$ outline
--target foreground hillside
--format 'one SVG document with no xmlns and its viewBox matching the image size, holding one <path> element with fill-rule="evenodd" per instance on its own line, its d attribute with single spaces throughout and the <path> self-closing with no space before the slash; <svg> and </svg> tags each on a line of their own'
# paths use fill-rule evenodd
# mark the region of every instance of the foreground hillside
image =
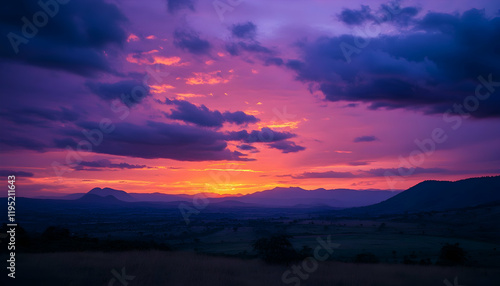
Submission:
<svg viewBox="0 0 500 286">
<path fill-rule="evenodd" d="M 175 252 L 148 251 L 141 252 L 93 253 L 58 253 L 36 254 L 19 254 L 18 273 L 17 281 L 19 285 L 71 285 L 76 286 L 101 285 L 186 285 L 239 285 L 287 285 L 370 286 L 374 285 L 397 286 L 447 285 L 442 282 L 447 279 L 452 283 L 456 276 L 460 285 L 500 285 L 500 269 L 480 269 L 428 266 L 349 264 L 334 262 L 319 262 L 318 267 L 299 283 L 283 283 L 281 279 L 283 272 L 290 268 L 284 266 L 270 265 L 258 260 L 246 260 L 198 255 L 193 253 Z M 113 273 L 122 274 L 122 268 L 128 279 L 122 284 Z"/>
<path fill-rule="evenodd" d="M 369 214 L 393 214 L 409 212 L 413 212 L 438 211 L 471 207 L 500 201 L 500 176 L 472 178 L 452 182 L 450 181 L 424 181 L 382 202 L 373 205 L 350 210 L 345 210 L 350 213 Z"/>
</svg>

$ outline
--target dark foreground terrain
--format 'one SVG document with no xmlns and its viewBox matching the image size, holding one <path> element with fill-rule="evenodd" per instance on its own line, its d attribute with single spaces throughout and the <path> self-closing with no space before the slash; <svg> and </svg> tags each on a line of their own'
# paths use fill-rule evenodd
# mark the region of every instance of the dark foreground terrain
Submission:
<svg viewBox="0 0 500 286">
<path fill-rule="evenodd" d="M 305 279 L 301 279 L 299 283 L 284 283 L 281 278 L 286 269 L 291 269 L 292 265 L 269 265 L 258 259 L 246 260 L 202 255 L 186 252 L 135 251 L 127 252 L 104 253 L 100 252 L 86 253 L 71 252 L 65 253 L 21 254 L 19 258 L 17 285 L 69 285 L 73 286 L 104 285 L 207 285 L 236 285 L 240 286 L 251 285 L 275 285 L 358 286 L 409 286 L 448 285 L 446 281 L 454 286 L 462 285 L 467 286 L 480 285 L 485 286 L 500 285 L 500 269 L 490 269 L 410 265 L 364 264 L 333 262 L 321 262 L 315 271 L 310 272 Z M 125 277 L 122 284 L 118 278 Z M 456 276 L 458 284 L 453 284 Z"/>
<path fill-rule="evenodd" d="M 267 207 L 247 205 L 231 201 L 222 204 L 209 201 L 203 206 L 188 201 L 172 202 L 124 202 L 111 195 L 105 196 L 92 195 L 73 200 L 53 200 L 18 198 L 16 203 L 20 223 L 16 231 L 16 280 L 0 281 L 0 285 L 196 285 L 368 285 L 373 286 L 410 285 L 442 285 L 449 286 L 500 285 L 500 203 L 497 192 L 500 188 L 500 177 L 460 181 L 460 185 L 452 184 L 457 191 L 452 203 L 448 202 L 450 196 L 440 182 L 426 182 L 373 206 L 340 210 L 323 206 Z M 0 260 L 7 261 L 7 239 L 0 239 Z M 482 182 L 488 185 L 478 199 L 476 187 Z M 0 229 L 0 234 L 4 234 L 8 228 L 4 224 Z M 427 189 L 431 189 L 433 196 L 425 195 Z M 423 195 L 414 200 L 415 192 Z M 8 277 L 2 272 L 2 280 Z"/>
</svg>

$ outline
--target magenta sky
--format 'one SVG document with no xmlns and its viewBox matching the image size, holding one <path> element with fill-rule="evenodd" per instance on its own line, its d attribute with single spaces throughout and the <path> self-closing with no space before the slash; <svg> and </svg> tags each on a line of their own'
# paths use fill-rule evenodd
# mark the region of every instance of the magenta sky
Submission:
<svg viewBox="0 0 500 286">
<path fill-rule="evenodd" d="M 453 5 L 437 1 L 234 1 L 110 1 L 92 0 L 47 6 L 47 24 L 33 25 L 33 14 L 45 10 L 34 1 L 20 1 L 0 13 L 0 31 L 3 36 L 0 46 L 2 101 L 0 119 L 3 130 L 0 142 L 0 172 L 3 176 L 15 172 L 19 178 L 20 196 L 81 192 L 96 187 L 109 187 L 137 192 L 244 194 L 280 186 L 299 186 L 304 188 L 403 189 L 425 179 L 456 179 L 500 173 L 500 22 L 498 1 L 454 1 Z M 23 28 L 23 16 L 37 29 Z"/>
</svg>

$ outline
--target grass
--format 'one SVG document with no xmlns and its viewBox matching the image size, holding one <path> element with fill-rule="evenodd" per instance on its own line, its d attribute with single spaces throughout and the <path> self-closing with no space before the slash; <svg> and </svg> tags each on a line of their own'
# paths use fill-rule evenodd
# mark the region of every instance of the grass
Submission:
<svg viewBox="0 0 500 286">
<path fill-rule="evenodd" d="M 299 285 L 294 283 L 286 284 L 281 281 L 281 276 L 288 266 L 278 265 L 268 265 L 259 260 L 249 260 L 201 255 L 189 252 L 136 251 L 107 253 L 97 252 L 49 253 L 29 254 L 17 253 L 17 272 L 16 285 L 68 285 L 72 286 L 85 285 L 123 285 L 119 281 L 109 284 L 114 277 L 111 270 L 116 269 L 119 273 L 124 266 L 127 274 L 136 277 L 128 282 L 128 286 L 141 285 L 153 286 L 158 285 L 204 285 L 208 286 L 217 285 Z M 319 263 L 318 269 L 310 274 L 307 280 L 300 280 L 300 285 L 331 286 L 411 286 L 444 285 L 443 280 L 448 279 L 453 284 L 454 277 L 458 276 L 459 285 L 500 285 L 500 269 L 484 269 L 452 267 L 374 264 L 354 264 L 327 261 Z"/>
</svg>

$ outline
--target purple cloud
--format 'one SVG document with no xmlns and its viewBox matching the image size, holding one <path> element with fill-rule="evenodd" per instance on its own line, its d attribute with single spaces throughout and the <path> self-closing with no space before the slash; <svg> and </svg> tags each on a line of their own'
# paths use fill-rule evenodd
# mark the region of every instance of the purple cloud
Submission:
<svg viewBox="0 0 500 286">
<path fill-rule="evenodd" d="M 74 167 L 75 170 L 92 170 L 113 169 L 136 169 L 149 168 L 148 166 L 144 165 L 137 165 L 129 164 L 124 162 L 120 163 L 113 163 L 110 161 L 106 159 L 101 159 L 103 160 L 93 161 L 84 161 L 80 162 L 77 166 Z M 84 167 L 90 167 L 90 169 L 86 168 Z"/>
<path fill-rule="evenodd" d="M 212 46 L 207 40 L 201 39 L 198 33 L 194 31 L 184 29 L 186 30 L 176 30 L 174 33 L 174 45 L 179 48 L 187 51 L 193 54 L 198 55 L 209 54 Z"/>
<path fill-rule="evenodd" d="M 33 173 L 29 172 L 20 171 L 6 170 L 0 170 L 0 176 L 4 178 L 7 178 L 7 176 L 15 175 L 17 177 L 33 177 L 34 175 Z"/>
<path fill-rule="evenodd" d="M 39 28 L 33 24 L 33 11 L 43 11 L 37 1 L 14 1 L 0 11 L 0 33 L 7 36 L 5 40 L 0 42 L 0 57 L 12 61 L 45 68 L 62 70 L 85 76 L 96 76 L 98 72 L 117 73 L 111 66 L 108 55 L 104 55 L 103 50 L 110 48 L 121 48 L 126 39 L 126 33 L 123 27 L 127 20 L 117 6 L 100 0 L 91 0 L 83 2 L 71 1 L 66 4 L 58 4 L 56 9 L 65 11 L 60 13 L 50 12 L 57 14 L 52 17 L 48 17 L 47 24 Z M 22 21 L 22 17 L 27 17 L 28 24 Z"/>
<path fill-rule="evenodd" d="M 283 153 L 292 153 L 302 151 L 306 149 L 305 147 L 297 145 L 294 142 L 286 140 L 284 141 L 275 142 L 268 144 L 269 147 L 280 150 Z"/>
<path fill-rule="evenodd" d="M 231 27 L 231 32 L 234 37 L 245 39 L 254 39 L 256 35 L 256 28 L 257 28 L 255 24 L 251 22 L 247 22 L 247 23 L 240 24 L 236 24 Z"/>
<path fill-rule="evenodd" d="M 368 136 L 364 136 L 356 137 L 353 141 L 354 143 L 367 142 L 371 142 L 379 140 L 378 138 L 372 135 Z"/>
<path fill-rule="evenodd" d="M 500 39 L 499 35 L 500 23 L 497 18 L 488 19 L 482 10 L 472 9 L 459 15 L 429 12 L 423 18 L 412 21 L 411 29 L 402 34 L 392 35 L 381 34 L 375 37 L 362 39 L 351 35 L 344 35 L 332 37 L 320 37 L 312 42 L 305 42 L 300 45 L 301 58 L 297 60 L 288 60 L 286 66 L 296 72 L 298 80 L 315 84 L 329 101 L 369 102 L 371 109 L 386 108 L 390 109 L 401 108 L 420 111 L 431 114 L 448 112 L 454 114 L 464 112 L 465 101 L 468 96 L 474 97 L 477 87 L 482 85 L 481 94 L 498 92 L 500 65 L 495 63 L 500 62 Z M 477 109 L 470 113 L 474 118 L 500 117 L 500 96 L 489 96 L 487 104 L 479 104 Z M 402 24 L 394 22 L 394 26 L 401 28 Z M 482 31 L 477 33 L 471 31 Z"/>
<path fill-rule="evenodd" d="M 200 126 L 213 127 L 222 127 L 225 122 L 233 123 L 239 125 L 258 122 L 260 120 L 252 115 L 248 115 L 241 111 L 231 112 L 227 111 L 223 113 L 216 110 L 213 111 L 207 108 L 205 105 L 197 106 L 185 100 L 172 100 L 166 99 L 165 103 L 169 105 L 175 105 L 176 109 L 172 110 L 170 114 L 164 115 L 169 118 L 183 121 L 193 123 Z"/>
</svg>

